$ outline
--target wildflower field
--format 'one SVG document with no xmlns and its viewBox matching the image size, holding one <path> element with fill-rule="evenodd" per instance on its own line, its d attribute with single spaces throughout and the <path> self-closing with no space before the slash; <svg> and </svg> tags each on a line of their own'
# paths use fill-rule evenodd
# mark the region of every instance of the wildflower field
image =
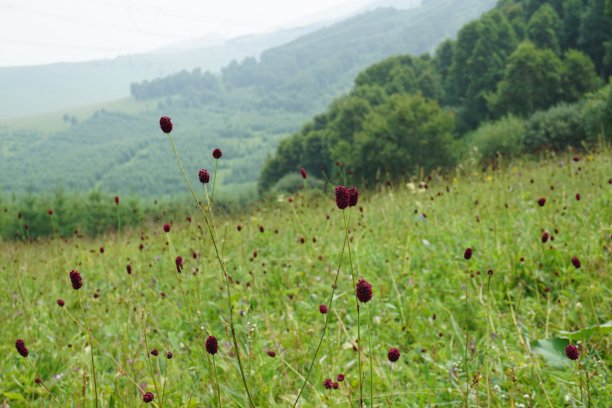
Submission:
<svg viewBox="0 0 612 408">
<path fill-rule="evenodd" d="M 499 162 L 494 166 L 464 165 L 445 177 L 436 175 L 398 184 L 382 184 L 374 191 L 349 192 L 330 184 L 323 190 L 310 190 L 261 203 L 239 216 L 216 215 L 212 188 L 215 166 L 223 167 L 222 151 L 202 160 L 209 171 L 200 174 L 202 186 L 192 186 L 202 204 L 189 219 L 173 219 L 95 238 L 59 238 L 29 242 L 2 242 L 1 255 L 0 407 L 131 407 L 135 406 L 200 407 L 350 407 L 443 407 L 447 406 L 514 407 L 609 406 L 611 349 L 612 153 L 605 147 L 598 152 L 552 156 L 540 162 Z"/>
</svg>

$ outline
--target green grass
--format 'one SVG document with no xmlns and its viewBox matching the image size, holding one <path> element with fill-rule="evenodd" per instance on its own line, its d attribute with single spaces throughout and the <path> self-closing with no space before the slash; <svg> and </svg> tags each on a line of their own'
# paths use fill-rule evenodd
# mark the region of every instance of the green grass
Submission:
<svg viewBox="0 0 612 408">
<path fill-rule="evenodd" d="M 606 150 L 574 162 L 566 154 L 541 162 L 512 162 L 496 171 L 465 165 L 448 178 L 433 177 L 425 190 L 418 182 L 362 193 L 358 206 L 350 211 L 350 245 L 356 280 L 362 276 L 373 285 L 373 300 L 362 307 L 361 324 L 365 402 L 367 406 L 464 406 L 466 384 L 464 360 L 466 325 L 469 329 L 468 357 L 471 388 L 469 406 L 529 407 L 588 406 L 607 406 L 611 341 L 600 327 L 579 342 L 586 371 L 554 350 L 545 359 L 531 350 L 531 342 L 610 321 L 611 184 L 612 155 Z M 0 397 L 15 406 L 50 406 L 54 403 L 34 381 L 36 375 L 14 349 L 15 340 L 23 337 L 42 379 L 64 406 L 93 406 L 93 388 L 87 335 L 68 315 L 84 322 L 78 301 L 81 295 L 92 331 L 100 406 L 137 406 L 142 403 L 140 387 L 152 392 L 159 407 L 166 370 L 165 406 L 217 406 L 211 359 L 204 350 L 204 338 L 215 334 L 220 347 L 215 359 L 223 406 L 248 406 L 232 348 L 223 280 L 206 228 L 194 212 L 194 223 L 175 220 L 168 240 L 160 223 L 94 239 L 53 240 L 35 243 L 3 242 L 1 253 L 4 307 L 0 309 L 1 332 Z M 344 239 L 343 213 L 335 207 L 332 190 L 324 194 L 306 194 L 262 203 L 240 218 L 215 218 L 221 250 L 230 277 L 235 326 L 249 385 L 257 406 L 292 406 L 325 323 L 318 306 L 328 302 Z M 359 398 L 354 289 L 345 250 L 327 333 L 299 405 L 305 406 L 356 406 Z M 337 390 L 326 391 L 321 382 L 342 372 L 347 377 Z M 68 272 L 78 268 L 85 285 L 78 293 L 70 287 Z M 149 368 L 142 324 L 146 323 L 147 346 L 161 351 Z M 386 358 L 390 347 L 400 348 L 401 359 L 393 365 Z M 179 276 L 173 263 L 176 253 L 186 259 L 183 273 Z M 555 241 L 541 242 L 542 229 L 551 232 Z M 471 261 L 462 258 L 466 247 L 475 249 Z M 580 258 L 582 265 L 578 270 L 571 263 L 572 255 Z M 63 310 L 54 303 L 60 297 L 67 301 Z M 548 200 L 543 208 L 536 203 L 539 196 Z M 174 359 L 166 360 L 165 351 L 173 351 Z M 468 289 L 466 322 L 465 281 Z M 130 263 L 133 275 L 125 273 Z"/>
</svg>

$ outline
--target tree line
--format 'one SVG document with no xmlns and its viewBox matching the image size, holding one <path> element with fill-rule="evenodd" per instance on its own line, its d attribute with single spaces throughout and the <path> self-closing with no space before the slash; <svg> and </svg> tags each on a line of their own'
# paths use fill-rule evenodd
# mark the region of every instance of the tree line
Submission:
<svg viewBox="0 0 612 408">
<path fill-rule="evenodd" d="M 303 167 L 317 178 L 349 177 L 359 182 L 371 184 L 382 179 L 393 179 L 452 166 L 474 147 L 485 160 L 499 152 L 518 154 L 575 146 L 604 134 L 612 116 L 612 94 L 610 85 L 603 87 L 612 72 L 612 7 L 609 0 L 501 0 L 495 8 L 462 28 L 455 40 L 444 41 L 432 55 L 392 57 L 371 66 L 359 74 L 350 93 L 335 100 L 324 113 L 316 116 L 299 131 L 280 143 L 275 154 L 265 162 L 259 182 L 260 192 L 269 191 L 286 176 Z"/>
</svg>

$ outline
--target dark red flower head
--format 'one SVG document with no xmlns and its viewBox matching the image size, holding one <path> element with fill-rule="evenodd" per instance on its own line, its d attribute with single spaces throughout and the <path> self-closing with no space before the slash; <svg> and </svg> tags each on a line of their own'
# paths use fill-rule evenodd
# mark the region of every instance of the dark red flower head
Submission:
<svg viewBox="0 0 612 408">
<path fill-rule="evenodd" d="M 160 122 L 160 127 L 164 133 L 169 133 L 172 131 L 173 125 L 171 120 L 170 117 L 166 116 L 162 116 L 160 119 L 159 124 Z"/>
<path fill-rule="evenodd" d="M 52 211 L 54 210 L 50 209 L 48 211 L 48 215 L 52 216 L 54 212 Z"/>
<path fill-rule="evenodd" d="M 467 260 L 471 259 L 473 251 L 472 248 L 467 248 L 464 253 L 464 259 Z"/>
<path fill-rule="evenodd" d="M 572 360 L 576 360 L 580 357 L 580 352 L 577 346 L 570 344 L 566 347 L 565 351 L 568 358 Z"/>
<path fill-rule="evenodd" d="M 217 339 L 213 336 L 209 336 L 206 340 L 205 343 L 206 349 L 209 354 L 213 355 L 217 353 L 218 351 L 218 343 Z"/>
<path fill-rule="evenodd" d="M 578 193 L 576 193 L 575 198 L 577 201 L 580 201 L 581 197 L 582 196 Z"/>
<path fill-rule="evenodd" d="M 307 173 L 305 169 L 304 168 L 300 168 L 300 173 L 303 178 L 303 179 L 307 179 Z"/>
<path fill-rule="evenodd" d="M 142 398 L 144 403 L 149 403 L 153 401 L 154 399 L 154 394 L 151 392 L 147 392 L 143 394 Z"/>
<path fill-rule="evenodd" d="M 267 355 L 270 357 L 274 357 L 276 356 L 276 352 L 272 350 L 268 350 L 270 351 L 267 351 Z"/>
<path fill-rule="evenodd" d="M 131 275 L 132 273 L 132 268 L 130 264 L 129 263 L 126 267 L 126 270 L 127 274 Z"/>
<path fill-rule="evenodd" d="M 120 197 L 119 196 L 115 196 L 114 199 L 115 204 L 118 206 L 120 201 Z"/>
<path fill-rule="evenodd" d="M 333 385 L 333 389 L 338 390 L 339 388 L 339 384 L 338 382 L 334 382 Z"/>
<path fill-rule="evenodd" d="M 57 305 L 61 307 L 64 307 L 65 303 L 65 301 L 64 300 L 60 298 L 61 299 L 57 299 Z"/>
<path fill-rule="evenodd" d="M 215 148 L 212 153 L 213 158 L 216 159 L 220 159 L 222 157 L 222 153 L 221 149 L 217 148 Z"/>
<path fill-rule="evenodd" d="M 82 278 L 80 274 L 77 270 L 72 270 L 69 274 L 72 286 L 74 290 L 77 290 L 81 288 L 83 284 L 82 282 Z"/>
<path fill-rule="evenodd" d="M 167 359 L 172 359 L 173 357 L 173 353 L 169 351 L 168 351 L 166 355 Z"/>
<path fill-rule="evenodd" d="M 338 374 L 336 378 L 338 382 L 340 382 L 344 381 L 345 377 L 344 374 L 340 373 L 341 374 Z"/>
<path fill-rule="evenodd" d="M 36 378 L 35 381 L 36 384 L 42 384 L 42 380 L 40 378 Z"/>
<path fill-rule="evenodd" d="M 336 193 L 336 203 L 338 208 L 342 210 L 346 209 L 349 206 L 350 202 L 350 197 L 349 192 L 347 188 L 343 186 L 337 186 L 335 191 Z"/>
<path fill-rule="evenodd" d="M 167 233 L 170 232 L 171 228 L 170 224 L 166 223 L 163 226 L 164 233 L 165 232 Z"/>
<path fill-rule="evenodd" d="M 327 314 L 328 312 L 328 308 L 325 304 L 321 304 L 319 307 L 319 310 L 321 314 Z"/>
<path fill-rule="evenodd" d="M 572 263 L 576 269 L 579 269 L 581 267 L 581 263 L 577 256 L 573 256 L 571 260 Z"/>
<path fill-rule="evenodd" d="M 542 197 L 538 199 L 537 202 L 540 207 L 543 207 L 544 206 L 546 202 L 546 198 Z"/>
<path fill-rule="evenodd" d="M 202 184 L 206 184 L 209 183 L 210 179 L 210 177 L 209 173 L 206 169 L 202 168 L 199 172 L 198 174 L 199 180 Z"/>
<path fill-rule="evenodd" d="M 177 256 L 175 260 L 176 268 L 178 273 L 181 273 L 183 268 L 183 259 L 181 256 Z"/>
<path fill-rule="evenodd" d="M 349 195 L 349 206 L 352 207 L 356 206 L 358 201 L 359 196 L 359 192 L 357 188 L 353 186 L 348 189 Z"/>
<path fill-rule="evenodd" d="M 153 348 L 150 352 L 150 354 L 156 357 L 160 354 L 159 353 L 157 349 L 155 348 Z"/>
<path fill-rule="evenodd" d="M 388 358 L 390 362 L 395 362 L 399 360 L 400 356 L 400 351 L 396 348 L 390 348 L 388 352 Z"/>
<path fill-rule="evenodd" d="M 328 390 L 332 389 L 333 387 L 333 381 L 329 378 L 328 378 L 323 381 L 323 386 Z"/>
<path fill-rule="evenodd" d="M 24 340 L 20 339 L 17 339 L 15 345 L 16 348 L 18 352 L 22 357 L 27 358 L 29 354 L 29 350 L 28 349 L 25 345 Z"/>
<path fill-rule="evenodd" d="M 366 303 L 372 299 L 372 285 L 369 283 L 364 279 L 360 279 L 356 285 L 356 294 L 359 301 L 363 303 Z"/>
<path fill-rule="evenodd" d="M 542 243 L 546 243 L 548 241 L 549 237 L 549 234 L 546 230 L 542 235 L 541 239 Z"/>
</svg>

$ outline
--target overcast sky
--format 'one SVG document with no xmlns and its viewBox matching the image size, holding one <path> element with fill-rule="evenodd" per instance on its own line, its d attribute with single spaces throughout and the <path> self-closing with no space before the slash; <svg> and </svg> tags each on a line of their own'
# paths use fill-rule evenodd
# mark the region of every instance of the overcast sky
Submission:
<svg viewBox="0 0 612 408">
<path fill-rule="evenodd" d="M 111 58 L 119 55 L 142 52 L 214 33 L 229 37 L 272 30 L 297 24 L 336 6 L 345 8 L 368 2 L 364 0 L 173 0 L 169 1 L 155 0 L 0 0 L 0 66 L 23 65 Z"/>
</svg>

